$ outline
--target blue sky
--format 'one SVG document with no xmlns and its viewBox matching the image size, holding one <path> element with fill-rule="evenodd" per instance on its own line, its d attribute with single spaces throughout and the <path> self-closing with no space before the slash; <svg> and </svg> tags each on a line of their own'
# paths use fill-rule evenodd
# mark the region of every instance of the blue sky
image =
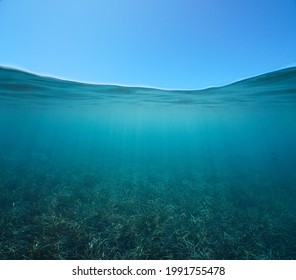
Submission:
<svg viewBox="0 0 296 280">
<path fill-rule="evenodd" d="M 135 85 L 168 88 L 196 89 L 227 84 L 237 80 L 282 68 L 296 65 L 296 0 L 139 0 L 71 0 L 1 0 L 0 5 L 0 65 L 12 66 L 32 72 L 74 80 L 107 84 Z"/>
</svg>

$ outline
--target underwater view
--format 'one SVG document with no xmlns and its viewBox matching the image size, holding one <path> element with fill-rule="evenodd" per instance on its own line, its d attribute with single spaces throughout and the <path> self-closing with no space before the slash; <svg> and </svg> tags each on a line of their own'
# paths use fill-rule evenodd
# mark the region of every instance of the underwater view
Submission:
<svg viewBox="0 0 296 280">
<path fill-rule="evenodd" d="M 0 259 L 103 259 L 107 260 L 120 259 L 129 260 L 144 259 L 225 259 L 229 260 L 266 259 L 296 259 L 296 67 L 288 68 L 237 82 L 226 86 L 197 90 L 168 90 L 140 87 L 130 87 L 81 83 L 40 76 L 13 69 L 0 67 Z"/>
</svg>

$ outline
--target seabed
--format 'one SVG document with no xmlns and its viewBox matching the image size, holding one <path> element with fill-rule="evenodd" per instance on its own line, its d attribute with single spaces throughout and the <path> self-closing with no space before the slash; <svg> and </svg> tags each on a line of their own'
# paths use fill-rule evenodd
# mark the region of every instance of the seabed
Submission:
<svg viewBox="0 0 296 280">
<path fill-rule="evenodd" d="M 239 178 L 227 173 L 212 175 L 190 172 L 176 172 L 172 175 L 165 176 L 154 167 L 144 172 L 125 168 L 116 171 L 109 168 L 96 167 L 83 169 L 79 166 L 62 166 L 51 168 L 42 161 L 36 160 L 34 164 L 19 166 L 12 157 L 10 166 L 1 166 L 0 173 L 1 192 L 0 197 L 1 212 L 0 231 L 0 259 L 171 259 L 296 259 L 296 218 L 292 211 L 295 194 L 289 193 L 289 188 L 285 189 L 283 185 L 277 185 L 266 176 L 254 174 L 252 181 L 257 183 L 250 186 L 250 178 Z"/>
</svg>

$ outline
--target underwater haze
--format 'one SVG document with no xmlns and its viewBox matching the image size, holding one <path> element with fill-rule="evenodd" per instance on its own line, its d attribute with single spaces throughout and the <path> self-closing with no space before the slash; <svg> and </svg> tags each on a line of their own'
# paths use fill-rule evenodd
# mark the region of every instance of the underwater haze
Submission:
<svg viewBox="0 0 296 280">
<path fill-rule="evenodd" d="M 137 87 L 86 84 L 39 76 L 9 68 L 0 68 L 0 259 L 243 259 L 296 259 L 296 66 L 251 78 L 222 87 L 199 90 L 166 90 Z"/>
</svg>

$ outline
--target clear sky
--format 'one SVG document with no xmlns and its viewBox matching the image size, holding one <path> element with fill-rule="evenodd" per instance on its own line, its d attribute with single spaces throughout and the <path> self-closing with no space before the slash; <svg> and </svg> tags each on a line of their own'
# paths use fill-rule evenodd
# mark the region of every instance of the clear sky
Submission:
<svg viewBox="0 0 296 280">
<path fill-rule="evenodd" d="M 296 0 L 84 0 L 1 0 L 0 5 L 0 65 L 17 67 L 32 72 L 74 80 L 107 84 L 135 85 L 168 88 L 196 89 L 227 84 L 237 80 L 286 67 L 296 65 Z"/>
</svg>

